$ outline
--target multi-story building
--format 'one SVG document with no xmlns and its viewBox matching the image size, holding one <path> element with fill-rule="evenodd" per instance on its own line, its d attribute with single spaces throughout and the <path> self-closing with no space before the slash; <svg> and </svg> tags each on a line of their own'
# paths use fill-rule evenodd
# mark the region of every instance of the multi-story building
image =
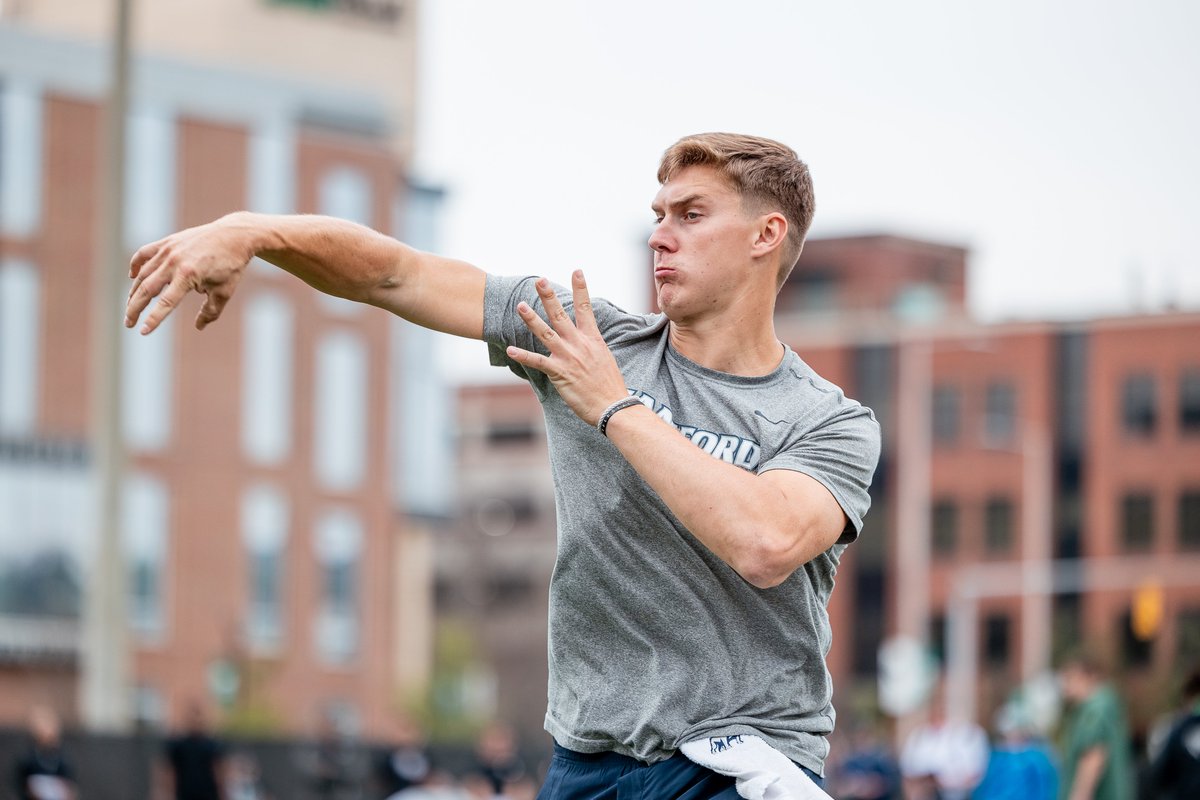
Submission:
<svg viewBox="0 0 1200 800">
<path fill-rule="evenodd" d="M 189 324 L 197 306 L 185 306 L 155 335 L 123 335 L 120 417 L 126 464 L 119 531 L 128 569 L 129 715 L 149 723 L 173 722 L 193 700 L 206 705 L 226 724 L 307 734 L 328 717 L 367 736 L 387 735 L 403 702 L 428 679 L 430 650 L 427 528 L 418 520 L 443 513 L 447 459 L 437 426 L 441 398 L 427 352 L 383 312 L 320 295 L 274 267 L 255 263 L 220 321 L 200 335 Z M 68 722 L 78 722 L 79 614 L 95 539 L 89 408 L 94 390 L 91 295 L 101 251 L 103 101 L 107 75 L 105 6 L 28 0 L 0 7 L 0 685 L 0 721 L 17 722 L 31 702 L 52 704 Z M 408 181 L 414 93 L 415 2 L 303 3 L 227 0 L 201 8 L 183 2 L 137 3 L 127 152 L 126 249 L 238 209 L 327 213 L 428 243 L 431 194 Z"/>
<path fill-rule="evenodd" d="M 880 644 L 902 637 L 918 642 L 947 664 L 960 708 L 972 709 L 981 720 L 1017 685 L 1051 667 L 1056 657 L 1083 642 L 1096 643 L 1110 658 L 1142 724 L 1165 706 L 1182 667 L 1200 657 L 1200 313 L 1169 313 L 1108 319 L 980 324 L 966 313 L 966 250 L 892 235 L 811 240 L 778 302 L 777 331 L 817 371 L 872 408 L 882 424 L 884 444 L 865 530 L 845 553 L 829 609 L 834 633 L 829 659 L 839 708 L 847 716 L 875 709 Z M 554 532 L 541 414 L 533 394 L 521 385 L 467 386 L 460 391 L 461 481 L 475 503 L 504 510 L 504 536 L 488 537 L 484 522 L 439 540 L 439 616 L 470 617 L 488 645 L 477 657 L 492 662 L 503 712 L 532 727 L 542 711 L 525 707 L 543 695 L 544 628 L 506 640 L 490 605 L 467 606 L 452 599 L 453 565 L 473 558 L 483 582 L 494 551 L 519 536 L 522 556 L 513 558 L 526 591 L 509 597 L 505 617 L 543 620 Z M 511 644 L 526 653 L 522 664 L 501 649 Z"/>
</svg>

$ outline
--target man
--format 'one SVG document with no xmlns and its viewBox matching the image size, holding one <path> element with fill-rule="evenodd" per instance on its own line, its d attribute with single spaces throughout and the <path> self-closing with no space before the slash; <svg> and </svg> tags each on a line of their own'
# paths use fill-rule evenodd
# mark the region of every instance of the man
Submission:
<svg viewBox="0 0 1200 800">
<path fill-rule="evenodd" d="M 977 724 L 947 712 L 945 680 L 939 680 L 930 698 L 927 719 L 909 732 L 899 759 L 906 797 L 915 800 L 934 798 L 938 800 L 967 800 L 983 776 L 988 762 L 989 744 L 986 732 Z"/>
<path fill-rule="evenodd" d="M 141 330 L 148 334 L 191 290 L 207 294 L 195 324 L 202 329 L 221 314 L 251 257 L 260 255 L 325 292 L 373 304 L 432 329 L 487 341 L 494 362 L 528 379 L 543 403 L 556 490 L 560 546 L 551 587 L 549 631 L 550 681 L 546 726 L 557 746 L 541 797 L 555 798 L 637 796 L 735 798 L 735 780 L 745 796 L 806 796 L 821 772 L 834 719 L 825 655 L 831 640 L 826 608 L 840 554 L 860 531 L 880 442 L 873 415 L 816 374 L 774 334 L 773 313 L 777 291 L 798 258 L 814 210 L 809 170 L 788 147 L 769 140 L 723 133 L 684 138 L 666 152 L 660 167 L 653 236 L 654 278 L 661 315 L 637 316 L 589 296 L 582 272 L 574 272 L 569 293 L 542 279 L 492 277 L 465 263 L 422 253 L 369 230 L 339 220 L 236 214 L 145 246 L 132 259 L 128 326 L 158 297 Z"/>
<path fill-rule="evenodd" d="M 16 794 L 20 800 L 74 800 L 77 796 L 77 788 L 73 772 L 63 753 L 60 722 L 54 711 L 47 707 L 38 705 L 31 710 L 29 719 L 30 747 L 27 753 L 18 759 L 15 770 Z"/>
<path fill-rule="evenodd" d="M 177 800 L 221 800 L 224 796 L 223 785 L 225 754 L 224 748 L 209 732 L 204 708 L 197 702 L 192 702 L 185 708 L 182 731 L 167 740 L 163 754 L 168 768 L 164 776 L 170 789 L 166 792 Z"/>
<path fill-rule="evenodd" d="M 1064 699 L 1073 706 L 1066 722 L 1060 794 L 1064 800 L 1124 800 L 1135 796 L 1134 768 L 1128 726 L 1119 696 L 1106 680 L 1099 660 L 1091 653 L 1077 653 L 1065 660 L 1059 674 Z"/>
<path fill-rule="evenodd" d="M 1169 729 L 1165 741 L 1151 760 L 1150 771 L 1150 782 L 1160 797 L 1176 800 L 1200 797 L 1200 666 L 1189 674 L 1183 686 L 1181 713 Z"/>
</svg>

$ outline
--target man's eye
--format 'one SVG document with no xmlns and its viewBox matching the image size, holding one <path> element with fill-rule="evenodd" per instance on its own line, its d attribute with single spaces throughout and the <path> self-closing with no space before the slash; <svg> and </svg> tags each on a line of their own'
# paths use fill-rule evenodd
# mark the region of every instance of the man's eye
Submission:
<svg viewBox="0 0 1200 800">
<path fill-rule="evenodd" d="M 701 215 L 700 216 L 700 212 L 691 211 L 685 212 L 683 216 L 685 220 L 692 221 L 699 219 Z"/>
<path fill-rule="evenodd" d="M 664 217 L 661 215 L 656 215 L 654 221 L 656 225 L 661 223 L 663 221 Z"/>
</svg>

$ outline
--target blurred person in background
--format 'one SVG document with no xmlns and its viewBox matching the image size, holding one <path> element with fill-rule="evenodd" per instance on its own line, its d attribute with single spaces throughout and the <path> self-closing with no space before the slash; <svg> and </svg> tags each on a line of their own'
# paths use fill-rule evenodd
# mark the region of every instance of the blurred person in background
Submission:
<svg viewBox="0 0 1200 800">
<path fill-rule="evenodd" d="M 1200 665 L 1188 675 L 1183 686 L 1181 712 L 1152 759 L 1149 770 L 1149 783 L 1156 797 L 1166 800 L 1194 800 L 1200 797 Z"/>
<path fill-rule="evenodd" d="M 167 740 L 164 751 L 165 762 L 168 768 L 164 774 L 169 790 L 169 795 L 176 800 L 224 800 L 224 784 L 225 748 L 209 731 L 206 714 L 200 703 L 193 701 L 186 706 L 181 731 Z"/>
<path fill-rule="evenodd" d="M 49 707 L 38 705 L 31 710 L 28 723 L 28 729 L 31 741 L 28 751 L 17 760 L 14 773 L 17 797 L 21 800 L 76 800 L 77 788 L 73 772 L 64 755 L 61 740 L 61 727 L 57 715 Z"/>
<path fill-rule="evenodd" d="M 1002 706 L 996 714 L 995 727 L 997 741 L 993 747 L 983 779 L 972 795 L 973 800 L 1055 800 L 1058 795 L 1058 774 L 1050 749 L 1038 730 L 1029 711 L 1019 699 L 1013 699 Z"/>
<path fill-rule="evenodd" d="M 910 800 L 966 800 L 983 777 L 989 756 L 989 744 L 985 730 L 973 722 L 949 716 L 946 707 L 944 681 L 939 681 L 930 700 L 926 721 L 915 727 L 907 736 L 900 757 L 900 766 L 904 781 L 905 795 Z"/>
<path fill-rule="evenodd" d="M 362 791 L 358 777 L 358 754 L 350 739 L 336 719 L 329 715 L 322 715 L 316 740 L 307 760 L 308 776 L 313 795 L 319 800 L 357 800 Z"/>
<path fill-rule="evenodd" d="M 475 763 L 464 784 L 472 796 L 494 800 L 506 799 L 516 800 L 518 796 L 534 796 L 529 792 L 530 784 L 525 765 L 519 754 L 515 734 L 511 727 L 501 722 L 494 722 L 486 727 L 478 739 L 475 750 Z"/>
<path fill-rule="evenodd" d="M 558 512 L 558 554 L 550 588 L 548 729 L 557 746 L 541 795 L 547 798 L 591 797 L 649 783 L 658 797 L 734 798 L 738 780 L 799 797 L 826 797 L 819 787 L 834 719 L 831 681 L 824 659 L 831 636 L 827 608 L 842 550 L 859 536 L 881 443 L 874 414 L 818 375 L 775 335 L 775 299 L 799 255 L 815 209 L 809 169 L 790 148 L 770 140 L 727 133 L 685 137 L 666 151 L 658 169 L 660 189 L 654 201 L 653 274 L 661 315 L 632 314 L 604 300 L 592 301 L 581 270 L 573 273 L 569 291 L 541 278 L 492 276 L 467 263 L 420 252 L 359 225 L 331 218 L 237 213 L 144 246 L 133 256 L 126 324 L 132 328 L 155 299 L 140 329 L 149 334 L 192 290 L 207 295 L 195 322 L 202 329 L 219 317 L 255 255 L 284 268 L 321 291 L 380 307 L 427 328 L 488 342 L 491 361 L 528 381 L 543 403 Z M 588 191 L 564 164 L 561 194 L 545 201 L 577 203 Z M 581 216 L 578 233 L 580 254 L 598 233 Z"/>
<path fill-rule="evenodd" d="M 1115 689 L 1107 680 L 1099 658 L 1093 653 L 1079 652 L 1066 659 L 1060 668 L 1059 675 L 1064 699 L 1068 705 L 1062 749 L 1062 769 L 1060 797 L 1066 800 L 1128 800 L 1135 796 L 1135 779 L 1129 728 L 1121 699 Z"/>
<path fill-rule="evenodd" d="M 432 776 L 432 763 L 424 743 L 424 738 L 418 725 L 409 718 L 402 718 L 398 723 L 395 737 L 378 762 L 378 775 L 382 788 L 382 796 L 389 797 L 412 787 L 418 787 L 426 783 Z"/>
<path fill-rule="evenodd" d="M 830 780 L 830 793 L 841 800 L 901 800 L 901 779 L 898 763 L 880 732 L 874 725 L 860 724 L 851 728 L 848 740 L 849 754 L 835 763 Z"/>
</svg>

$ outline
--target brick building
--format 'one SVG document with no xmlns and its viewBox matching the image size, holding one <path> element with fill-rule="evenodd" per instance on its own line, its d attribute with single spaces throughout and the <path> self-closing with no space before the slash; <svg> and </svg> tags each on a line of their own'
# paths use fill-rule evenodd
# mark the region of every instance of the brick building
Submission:
<svg viewBox="0 0 1200 800">
<path fill-rule="evenodd" d="M 442 399 L 423 348 L 386 313 L 320 295 L 270 265 L 254 264 L 219 324 L 198 335 L 189 323 L 199 304 L 185 307 L 155 336 L 123 335 L 122 430 L 128 468 L 121 501 L 121 539 L 129 572 L 130 716 L 149 725 L 174 722 L 187 702 L 202 701 L 227 725 L 298 734 L 313 732 L 325 718 L 372 737 L 388 734 L 404 701 L 428 679 L 430 652 L 427 518 L 446 512 L 437 484 L 448 476 L 437 424 Z M 4 7 L 0 33 L 0 509 L 0 722 L 19 722 L 31 702 L 51 703 L 70 724 L 78 721 L 79 616 L 88 565 L 95 555 L 89 438 L 91 303 L 102 196 L 102 99 L 107 71 L 101 6 L 35 0 Z M 313 9 L 304 4 L 224 0 L 195 17 L 187 2 L 139 4 L 128 147 L 127 248 L 240 209 L 329 213 L 428 244 L 433 194 L 408 182 L 414 91 L 415 3 L 382 2 Z M 428 411 L 421 427 L 405 428 L 401 409 Z M 59 591 L 36 597 L 21 587 L 46 586 L 59 579 Z"/>
<path fill-rule="evenodd" d="M 839 710 L 848 716 L 875 709 L 879 646 L 895 636 L 921 641 L 947 664 L 958 701 L 983 720 L 1018 683 L 1052 666 L 1055 657 L 1084 640 L 1107 652 L 1141 726 L 1168 706 L 1181 671 L 1200 657 L 1200 423 L 1200 313 L 1176 313 L 1064 322 L 976 323 L 965 310 L 967 252 L 962 248 L 887 235 L 812 240 L 778 301 L 777 331 L 815 370 L 876 410 L 885 444 L 864 533 L 844 556 L 830 608 L 834 636 L 829 658 Z M 525 386 L 465 386 L 459 391 L 461 480 L 476 502 L 501 501 L 522 519 L 506 533 L 540 555 L 522 557 L 525 590 L 504 617 L 526 617 L 525 662 L 513 661 L 490 605 L 469 608 L 439 592 L 438 617 L 468 618 L 488 644 L 478 656 L 494 670 L 501 710 L 531 727 L 540 722 L 541 706 L 524 707 L 544 697 L 544 628 L 535 643 L 531 619 L 543 620 L 554 539 L 552 502 L 539 407 Z M 455 580 L 450 565 L 474 556 L 486 564 L 498 542 L 468 525 L 439 541 L 439 586 Z M 1156 624 L 1137 629 L 1134 597 L 1162 612 Z M 514 462 L 521 464 L 519 482 L 508 474 Z"/>
</svg>

